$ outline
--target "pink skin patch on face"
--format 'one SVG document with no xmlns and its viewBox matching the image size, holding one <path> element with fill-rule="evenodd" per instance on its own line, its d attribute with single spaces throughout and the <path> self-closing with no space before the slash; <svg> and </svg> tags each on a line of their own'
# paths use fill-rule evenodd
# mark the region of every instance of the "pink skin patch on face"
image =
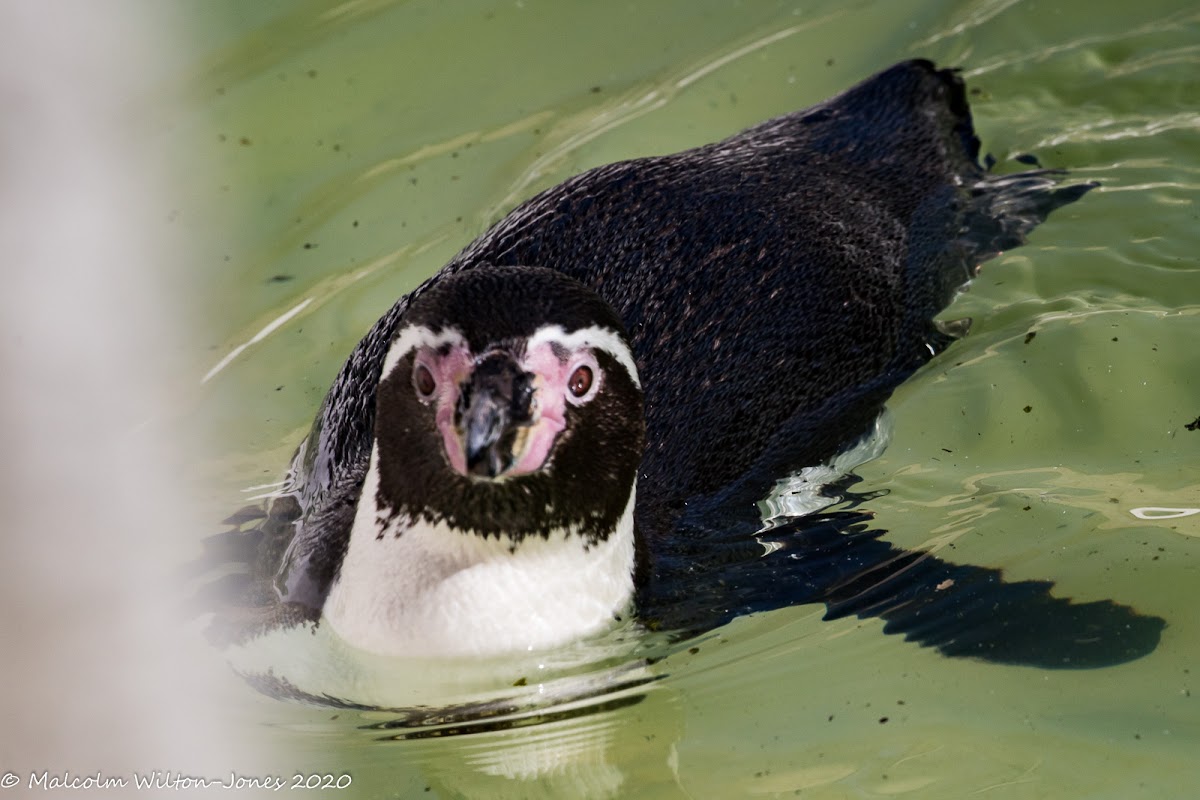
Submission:
<svg viewBox="0 0 1200 800">
<path fill-rule="evenodd" d="M 594 355 L 586 347 L 561 359 L 549 342 L 540 344 L 527 352 L 520 366 L 533 375 L 534 396 L 532 401 L 533 421 L 517 439 L 513 465 L 497 478 L 503 478 L 532 473 L 545 467 L 557 437 L 565 427 L 565 410 L 567 402 L 578 406 L 590 401 L 601 388 L 603 374 Z M 414 388 L 422 402 L 435 404 L 435 419 L 450 466 L 461 475 L 468 476 L 462 432 L 455 425 L 454 416 L 463 381 L 468 380 L 477 359 L 466 347 L 457 347 L 444 356 L 429 348 L 420 349 L 414 359 Z M 570 391 L 570 379 L 582 365 L 592 371 L 591 385 L 580 398 Z M 422 396 L 416 374 L 421 367 L 428 369 L 436 384 L 434 392 Z"/>
<path fill-rule="evenodd" d="M 451 467 L 461 474 L 466 474 L 466 459 L 461 438 L 456 434 L 453 422 L 453 414 L 458 401 L 461 383 L 469 377 L 475 361 L 467 347 L 460 345 L 451 349 L 448 354 L 442 355 L 432 348 L 420 347 L 414 357 L 413 378 L 413 389 L 422 403 L 435 405 L 435 421 L 442 435 L 444 448 Z M 433 376 L 435 387 L 431 394 L 422 393 L 418 374 L 423 367 Z"/>
</svg>

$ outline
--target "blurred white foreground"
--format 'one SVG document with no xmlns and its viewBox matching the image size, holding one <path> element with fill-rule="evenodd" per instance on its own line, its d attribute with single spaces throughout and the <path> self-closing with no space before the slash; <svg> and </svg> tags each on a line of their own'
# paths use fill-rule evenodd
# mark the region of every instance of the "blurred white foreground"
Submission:
<svg viewBox="0 0 1200 800">
<path fill-rule="evenodd" d="M 154 19 L 165 7 L 128 2 L 10 0 L 0 6 L 0 254 L 0 645 L 0 772 L 18 776 L 9 796 L 55 795 L 29 783 L 30 775 L 125 777 L 155 771 L 216 778 L 253 773 L 255 756 L 223 728 L 212 692 L 211 657 L 177 629 L 171 571 L 191 551 L 199 535 L 183 487 L 172 484 L 170 465 L 181 461 L 180 444 L 155 435 L 167 395 L 163 366 L 182 332 L 171 328 L 183 299 L 161 291 L 163 266 L 177 262 L 179 242 L 165 241 L 168 200 L 137 123 L 126 116 L 130 100 L 154 86 L 160 54 L 171 52 L 171 32 Z M 119 791 L 61 791 L 61 795 L 164 795 L 131 786 Z"/>
</svg>

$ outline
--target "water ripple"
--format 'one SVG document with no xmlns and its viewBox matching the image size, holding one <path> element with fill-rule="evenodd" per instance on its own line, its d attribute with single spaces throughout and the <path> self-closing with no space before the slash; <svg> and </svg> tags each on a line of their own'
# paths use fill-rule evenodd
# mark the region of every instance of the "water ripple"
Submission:
<svg viewBox="0 0 1200 800">
<path fill-rule="evenodd" d="M 322 43 L 336 39 L 341 29 L 367 22 L 394 7 L 403 4 L 406 0 L 348 0 L 332 7 L 324 0 L 311 0 L 273 19 L 267 24 L 243 36 L 196 67 L 188 91 L 194 97 L 208 97 L 222 87 L 241 84 L 275 65 L 303 53 L 310 52 Z"/>
<path fill-rule="evenodd" d="M 1106 142 L 1132 138 L 1145 138 L 1176 130 L 1200 130 L 1200 113 L 1188 111 L 1165 116 L 1139 116 L 1120 119 L 1104 118 L 1066 127 L 1060 132 L 1037 142 L 1032 149 L 1048 148 L 1067 143 Z"/>
<path fill-rule="evenodd" d="M 957 36 L 972 28 L 977 27 L 987 22 L 1011 8 L 1019 4 L 1023 0 L 984 0 L 977 5 L 970 7 L 956 19 L 952 19 L 947 27 L 912 45 L 914 51 L 924 49 L 937 42 L 950 37 Z"/>
<path fill-rule="evenodd" d="M 1127 40 L 1138 37 L 1174 31 L 1200 22 L 1200 13 L 1193 9 L 1187 9 L 1152 21 L 1131 30 L 1107 34 L 1091 35 L 1034 50 L 1017 50 L 1001 56 L 972 69 L 964 71 L 964 75 L 969 78 L 1020 64 L 1044 62 L 1055 56 L 1105 44 Z"/>
<path fill-rule="evenodd" d="M 507 193 L 491 206 L 489 216 L 494 217 L 529 194 L 530 187 L 557 168 L 569 155 L 598 137 L 664 106 L 678 94 L 709 74 L 745 57 L 800 33 L 823 25 L 847 13 L 851 9 L 842 9 L 805 22 L 755 36 L 748 41 L 735 42 L 646 86 L 636 87 L 614 104 L 599 108 L 589 108 L 580 114 L 564 118 L 546 137 L 547 149 L 530 163 L 512 182 Z"/>
</svg>

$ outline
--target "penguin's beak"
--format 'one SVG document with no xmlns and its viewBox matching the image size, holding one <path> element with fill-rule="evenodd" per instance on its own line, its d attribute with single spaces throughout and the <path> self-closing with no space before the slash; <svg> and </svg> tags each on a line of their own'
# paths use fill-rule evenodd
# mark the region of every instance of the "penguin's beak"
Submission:
<svg viewBox="0 0 1200 800">
<path fill-rule="evenodd" d="M 517 463 L 526 448 L 527 433 L 534 422 L 534 376 L 524 371 L 507 353 L 496 352 L 479 361 L 471 375 L 460 387 L 455 425 L 461 443 L 467 475 L 495 479 L 505 474 Z"/>
</svg>

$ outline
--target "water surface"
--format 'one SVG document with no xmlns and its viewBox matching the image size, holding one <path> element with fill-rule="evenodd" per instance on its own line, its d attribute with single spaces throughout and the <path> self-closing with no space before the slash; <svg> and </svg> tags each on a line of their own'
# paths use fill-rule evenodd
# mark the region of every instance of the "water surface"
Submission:
<svg viewBox="0 0 1200 800">
<path fill-rule="evenodd" d="M 1200 415 L 1196 343 L 1200 338 L 1200 85 L 1200 14 L 1184 2 L 1145 2 L 1097 11 L 1093 4 L 1016 2 L 578 3 L 526 2 L 194 3 L 194 54 L 173 89 L 187 93 L 195 113 L 170 131 L 197 165 L 181 203 L 183 221 L 211 232 L 190 258 L 189 288 L 206 323 L 209 349 L 189 355 L 200 389 L 188 422 L 214 431 L 213 455 L 195 470 L 218 517 L 244 500 L 243 488 L 276 480 L 346 353 L 381 313 L 518 201 L 588 167 L 631 156 L 671 152 L 725 136 L 755 122 L 811 104 L 898 60 L 919 56 L 964 69 L 983 146 L 1009 171 L 1012 157 L 1028 152 L 1102 186 L 1036 230 L 1028 245 L 992 261 L 945 317 L 973 317 L 973 331 L 901 388 L 892 399 L 893 441 L 882 457 L 858 469 L 879 527 L 899 546 L 930 549 L 949 560 L 1004 569 L 1010 580 L 1051 579 L 1062 597 L 1118 600 L 1169 622 L 1157 651 L 1130 664 L 1098 670 L 1052 671 L 949 658 L 881 633 L 879 620 L 822 620 L 823 606 L 801 606 L 743 618 L 644 669 L 647 682 L 593 713 L 542 720 L 542 725 L 430 738 L 397 738 L 388 714 L 295 707 L 248 693 L 241 716 L 293 753 L 300 767 L 353 774 L 353 796 L 874 797 L 1186 797 L 1200 778 L 1198 685 L 1200 514 L 1154 522 L 1130 513 L 1142 507 L 1200 508 L 1200 432 L 1184 428 Z M 494 666 L 494 680 L 537 685 L 537 664 Z"/>
</svg>

